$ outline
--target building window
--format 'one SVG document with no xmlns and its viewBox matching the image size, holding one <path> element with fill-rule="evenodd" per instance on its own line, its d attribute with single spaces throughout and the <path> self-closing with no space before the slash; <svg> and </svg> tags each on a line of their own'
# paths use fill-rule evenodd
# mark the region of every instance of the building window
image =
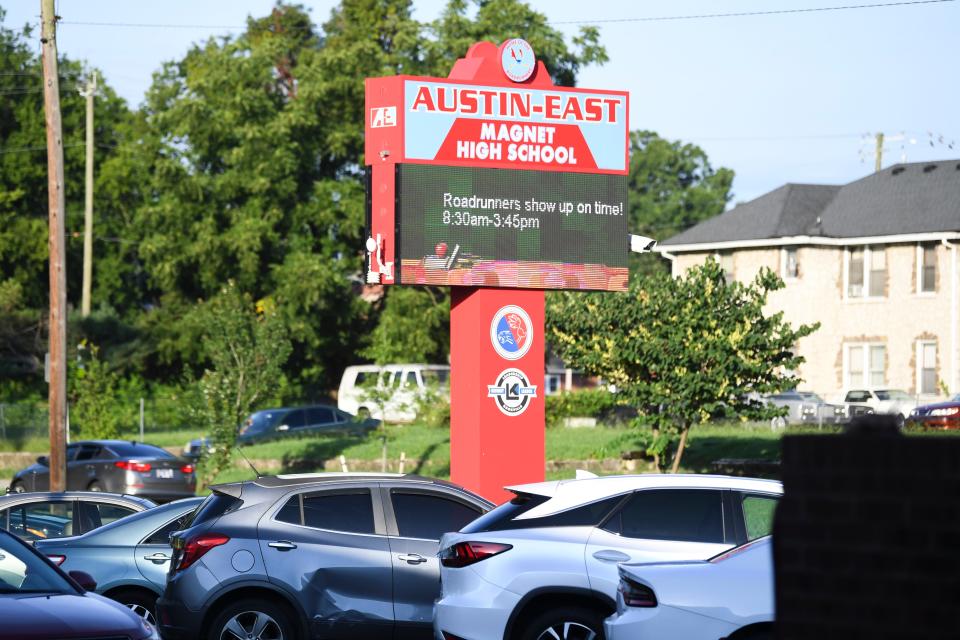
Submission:
<svg viewBox="0 0 960 640">
<path fill-rule="evenodd" d="M 734 279 L 734 262 L 732 253 L 726 252 L 717 255 L 717 259 L 724 273 L 727 283 L 731 283 Z"/>
<path fill-rule="evenodd" d="M 936 367 L 937 353 L 937 346 L 936 342 L 928 341 L 919 341 L 917 345 L 918 381 L 917 387 L 920 394 L 933 395 L 937 393 L 937 371 Z"/>
<path fill-rule="evenodd" d="M 783 279 L 795 279 L 799 277 L 798 252 L 797 247 L 787 247 L 782 250 L 782 266 L 781 270 Z"/>
<path fill-rule="evenodd" d="M 918 247 L 918 292 L 923 293 L 932 293 L 936 291 L 936 245 L 922 245 Z"/>
<path fill-rule="evenodd" d="M 886 252 L 884 247 L 879 247 L 868 247 L 851 249 L 848 254 L 847 275 L 847 297 L 851 298 L 874 297 L 885 297 L 887 274 Z"/>
<path fill-rule="evenodd" d="M 847 345 L 846 358 L 846 371 L 845 382 L 847 388 L 876 388 L 885 386 L 885 345 L 877 344 L 857 344 Z"/>
<path fill-rule="evenodd" d="M 864 250 L 860 249 L 850 250 L 848 266 L 848 297 L 863 297 L 864 272 Z"/>
</svg>

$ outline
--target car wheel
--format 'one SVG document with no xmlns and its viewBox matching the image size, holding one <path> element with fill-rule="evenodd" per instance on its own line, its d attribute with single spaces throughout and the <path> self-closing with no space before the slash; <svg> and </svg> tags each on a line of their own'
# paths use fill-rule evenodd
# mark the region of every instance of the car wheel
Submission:
<svg viewBox="0 0 960 640">
<path fill-rule="evenodd" d="M 157 598 L 148 594 L 136 591 L 122 591 L 109 596 L 130 609 L 139 616 L 154 626 L 157 624 L 155 615 Z"/>
<path fill-rule="evenodd" d="M 547 610 L 533 618 L 525 625 L 520 635 L 520 640 L 603 640 L 603 620 L 605 616 L 599 612 L 591 609 L 578 607 L 565 607 L 556 609 Z"/>
<path fill-rule="evenodd" d="M 779 416 L 771 419 L 771 430 L 779 430 L 785 428 L 787 424 L 786 420 L 783 416 Z"/>
<path fill-rule="evenodd" d="M 93 492 L 102 492 L 103 488 L 101 484 L 97 481 L 93 481 L 88 485 L 87 490 Z"/>
<path fill-rule="evenodd" d="M 226 606 L 212 622 L 207 640 L 292 640 L 295 636 L 293 620 L 287 609 L 270 601 L 247 599 Z"/>
</svg>

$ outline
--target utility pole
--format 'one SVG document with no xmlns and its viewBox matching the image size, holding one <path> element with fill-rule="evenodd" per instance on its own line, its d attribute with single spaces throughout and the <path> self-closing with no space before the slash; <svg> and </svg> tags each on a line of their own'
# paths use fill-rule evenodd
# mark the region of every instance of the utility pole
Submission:
<svg viewBox="0 0 960 640">
<path fill-rule="evenodd" d="M 85 219 L 81 316 L 86 317 L 90 314 L 91 298 L 93 250 L 92 246 L 93 226 L 94 128 L 94 96 L 96 91 L 97 81 L 96 71 L 87 82 L 86 90 L 79 93 L 86 98 L 86 159 L 85 182 Z"/>
<path fill-rule="evenodd" d="M 884 138 L 884 134 L 880 132 L 876 134 L 876 153 L 875 151 L 876 158 L 875 171 L 877 172 L 881 171 L 882 165 L 882 158 Z"/>
<path fill-rule="evenodd" d="M 49 328 L 50 377 L 48 394 L 50 451 L 49 462 L 49 487 L 51 491 L 64 491 L 66 487 L 66 468 L 65 459 L 66 437 L 65 425 L 66 415 L 66 296 L 64 168 L 58 75 L 58 68 L 54 0 L 41 0 L 41 38 L 48 167 L 49 247 Z"/>
</svg>

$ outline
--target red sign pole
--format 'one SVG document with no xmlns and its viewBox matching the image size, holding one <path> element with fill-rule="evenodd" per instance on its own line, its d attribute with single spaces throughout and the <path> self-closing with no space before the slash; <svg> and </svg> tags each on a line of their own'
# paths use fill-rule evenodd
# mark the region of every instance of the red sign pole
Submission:
<svg viewBox="0 0 960 640">
<path fill-rule="evenodd" d="M 452 289 L 451 326 L 451 480 L 476 492 L 493 501 L 501 501 L 509 497 L 503 486 L 544 480 L 545 471 L 544 350 L 544 292 L 539 290 L 456 287 Z M 499 340 L 518 342 L 522 331 L 522 340 L 514 351 L 507 351 Z M 525 313 L 528 319 L 517 313 L 508 319 L 513 306 Z M 512 319 L 514 327 L 509 336 L 502 333 L 503 326 L 510 327 Z M 525 354 L 518 358 L 506 359 L 501 353 L 512 357 L 521 350 Z"/>
</svg>

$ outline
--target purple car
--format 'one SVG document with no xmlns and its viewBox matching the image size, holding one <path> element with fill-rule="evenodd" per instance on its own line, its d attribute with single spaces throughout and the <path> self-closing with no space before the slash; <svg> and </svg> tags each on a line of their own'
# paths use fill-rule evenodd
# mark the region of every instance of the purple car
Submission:
<svg viewBox="0 0 960 640">
<path fill-rule="evenodd" d="M 156 629 L 123 605 L 92 592 L 96 585 L 90 576 L 83 572 L 63 573 L 38 552 L 12 534 L 0 529 L 0 630 L 0 640 L 35 640 L 55 638 L 59 639 L 124 638 L 131 640 L 160 640 Z"/>
</svg>

